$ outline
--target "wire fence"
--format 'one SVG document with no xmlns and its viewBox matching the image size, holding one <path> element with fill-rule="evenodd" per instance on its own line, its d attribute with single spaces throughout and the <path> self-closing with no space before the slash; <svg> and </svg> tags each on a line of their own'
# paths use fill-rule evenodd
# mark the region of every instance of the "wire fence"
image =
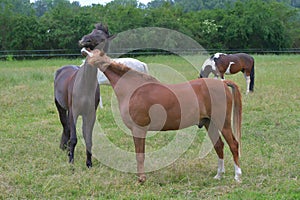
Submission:
<svg viewBox="0 0 300 200">
<path fill-rule="evenodd" d="M 143 49 L 139 50 L 131 49 L 121 49 L 117 52 L 113 52 L 109 53 L 110 56 L 115 57 L 120 57 L 124 56 L 129 57 L 134 57 L 143 55 L 147 56 L 148 55 L 163 55 L 178 54 L 180 55 L 185 54 L 189 55 L 198 54 L 208 54 L 206 53 L 212 54 L 217 52 L 228 53 L 233 53 L 242 52 L 252 54 L 300 54 L 300 48 L 290 48 L 288 49 L 275 50 L 255 49 L 196 49 L 188 49 L 184 50 L 180 49 L 171 49 L 167 51 L 162 50 L 158 49 Z M 28 59 L 51 58 L 72 58 L 81 57 L 80 49 L 54 49 L 50 50 L 8 50 L 0 51 L 0 60 L 21 59 Z"/>
</svg>

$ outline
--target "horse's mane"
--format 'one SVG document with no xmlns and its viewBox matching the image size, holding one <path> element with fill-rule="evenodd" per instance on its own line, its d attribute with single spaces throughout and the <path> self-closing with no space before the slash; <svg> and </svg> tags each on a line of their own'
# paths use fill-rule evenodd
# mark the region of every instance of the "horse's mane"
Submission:
<svg viewBox="0 0 300 200">
<path fill-rule="evenodd" d="M 104 25 L 101 23 L 97 23 L 95 26 L 96 29 L 99 30 L 100 30 L 109 35 L 109 33 L 108 26 Z"/>
<path fill-rule="evenodd" d="M 110 66 L 112 71 L 113 71 L 119 75 L 122 75 L 128 72 L 133 73 L 133 74 L 142 78 L 148 81 L 152 81 L 159 82 L 157 79 L 149 75 L 142 72 L 140 72 L 130 68 L 123 64 L 113 61 L 114 62 L 111 62 Z"/>
</svg>

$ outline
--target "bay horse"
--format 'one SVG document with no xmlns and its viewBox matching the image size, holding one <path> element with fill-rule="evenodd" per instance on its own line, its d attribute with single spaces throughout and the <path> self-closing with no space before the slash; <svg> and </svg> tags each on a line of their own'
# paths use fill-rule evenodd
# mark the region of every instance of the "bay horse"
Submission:
<svg viewBox="0 0 300 200">
<path fill-rule="evenodd" d="M 242 173 L 239 162 L 239 154 L 241 138 L 241 118 L 242 108 L 241 95 L 238 87 L 234 82 L 226 80 L 223 81 L 214 79 L 199 79 L 177 84 L 163 84 L 153 77 L 147 74 L 138 72 L 112 60 L 101 51 L 96 49 L 87 53 L 87 63 L 101 70 L 108 78 L 112 86 L 117 98 L 122 119 L 125 124 L 132 132 L 135 148 L 137 164 L 138 181 L 142 183 L 146 181 L 144 165 L 145 155 L 145 141 L 147 131 L 160 131 L 177 130 L 196 125 L 200 128 L 204 126 L 207 130 L 216 152 L 218 156 L 218 167 L 216 179 L 221 179 L 222 175 L 225 171 L 223 150 L 224 144 L 219 134 L 219 129 L 229 146 L 233 156 L 235 172 L 234 180 L 239 181 Z M 231 119 L 233 111 L 233 127 L 231 124 Z M 235 135 L 234 137 L 232 128 L 234 128 Z M 232 87 L 232 93 L 228 87 Z"/>
<path fill-rule="evenodd" d="M 216 53 L 206 60 L 203 64 L 200 73 L 200 78 L 207 78 L 211 72 L 212 73 L 213 73 L 216 79 L 220 76 L 224 81 L 224 74 L 234 74 L 239 72 L 243 72 L 246 80 L 246 86 L 247 84 L 246 93 L 247 94 L 254 91 L 254 81 L 255 77 L 254 66 L 254 58 L 251 56 L 245 53 L 228 54 L 220 53 Z"/>
</svg>

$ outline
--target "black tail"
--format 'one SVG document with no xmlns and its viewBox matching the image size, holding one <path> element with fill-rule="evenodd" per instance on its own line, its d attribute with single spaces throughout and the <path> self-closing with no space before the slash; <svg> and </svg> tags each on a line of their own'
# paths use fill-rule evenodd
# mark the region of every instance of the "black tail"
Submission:
<svg viewBox="0 0 300 200">
<path fill-rule="evenodd" d="M 253 59 L 253 64 L 250 75 L 250 85 L 249 90 L 252 92 L 254 92 L 254 86 L 255 74 L 254 65 L 254 61 Z"/>
</svg>

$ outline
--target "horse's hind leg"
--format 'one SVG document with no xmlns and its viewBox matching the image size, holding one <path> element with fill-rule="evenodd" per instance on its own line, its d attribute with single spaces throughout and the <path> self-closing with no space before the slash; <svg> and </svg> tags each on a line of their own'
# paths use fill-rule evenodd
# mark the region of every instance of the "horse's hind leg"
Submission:
<svg viewBox="0 0 300 200">
<path fill-rule="evenodd" d="M 223 153 L 224 144 L 219 134 L 219 131 L 215 125 L 209 120 L 207 120 L 207 121 L 204 125 L 212 142 L 214 146 L 214 148 L 218 156 L 218 168 L 216 176 L 213 178 L 220 180 L 225 172 L 224 161 L 224 151 Z"/>
<path fill-rule="evenodd" d="M 241 180 L 241 178 L 242 172 L 239 163 L 239 149 L 238 151 L 239 145 L 235 138 L 234 138 L 232 130 L 230 124 L 229 126 L 224 125 L 224 126 L 221 132 L 229 146 L 233 156 L 234 162 L 235 175 L 234 179 L 238 182 L 242 181 Z"/>
<path fill-rule="evenodd" d="M 246 94 L 248 94 L 250 91 L 250 84 L 251 82 L 250 75 L 246 75 L 246 73 L 244 74 L 246 81 L 246 86 L 247 86 L 246 90 Z"/>
<path fill-rule="evenodd" d="M 69 158 L 69 163 L 74 163 L 74 153 L 75 147 L 77 143 L 76 127 L 76 123 L 77 117 L 73 117 L 73 113 L 72 109 L 69 109 L 69 113 L 68 117 L 70 124 L 69 123 L 70 127 L 70 141 Z"/>
<path fill-rule="evenodd" d="M 254 63 L 250 73 L 250 83 L 249 90 L 252 92 L 254 92 L 254 84 L 255 76 L 254 65 Z"/>
<path fill-rule="evenodd" d="M 67 110 L 61 107 L 57 100 L 55 98 L 55 102 L 59 115 L 60 121 L 63 127 L 63 130 L 60 144 L 60 148 L 64 150 L 67 149 L 68 145 L 68 143 L 70 136 L 70 131 L 68 119 L 67 114 Z"/>
<path fill-rule="evenodd" d="M 144 168 L 145 152 L 145 140 L 146 132 L 143 130 L 137 128 L 133 128 L 132 132 L 134 141 L 136 155 L 137 167 L 138 176 L 138 180 L 140 183 L 144 183 L 146 181 L 146 177 Z"/>
</svg>

